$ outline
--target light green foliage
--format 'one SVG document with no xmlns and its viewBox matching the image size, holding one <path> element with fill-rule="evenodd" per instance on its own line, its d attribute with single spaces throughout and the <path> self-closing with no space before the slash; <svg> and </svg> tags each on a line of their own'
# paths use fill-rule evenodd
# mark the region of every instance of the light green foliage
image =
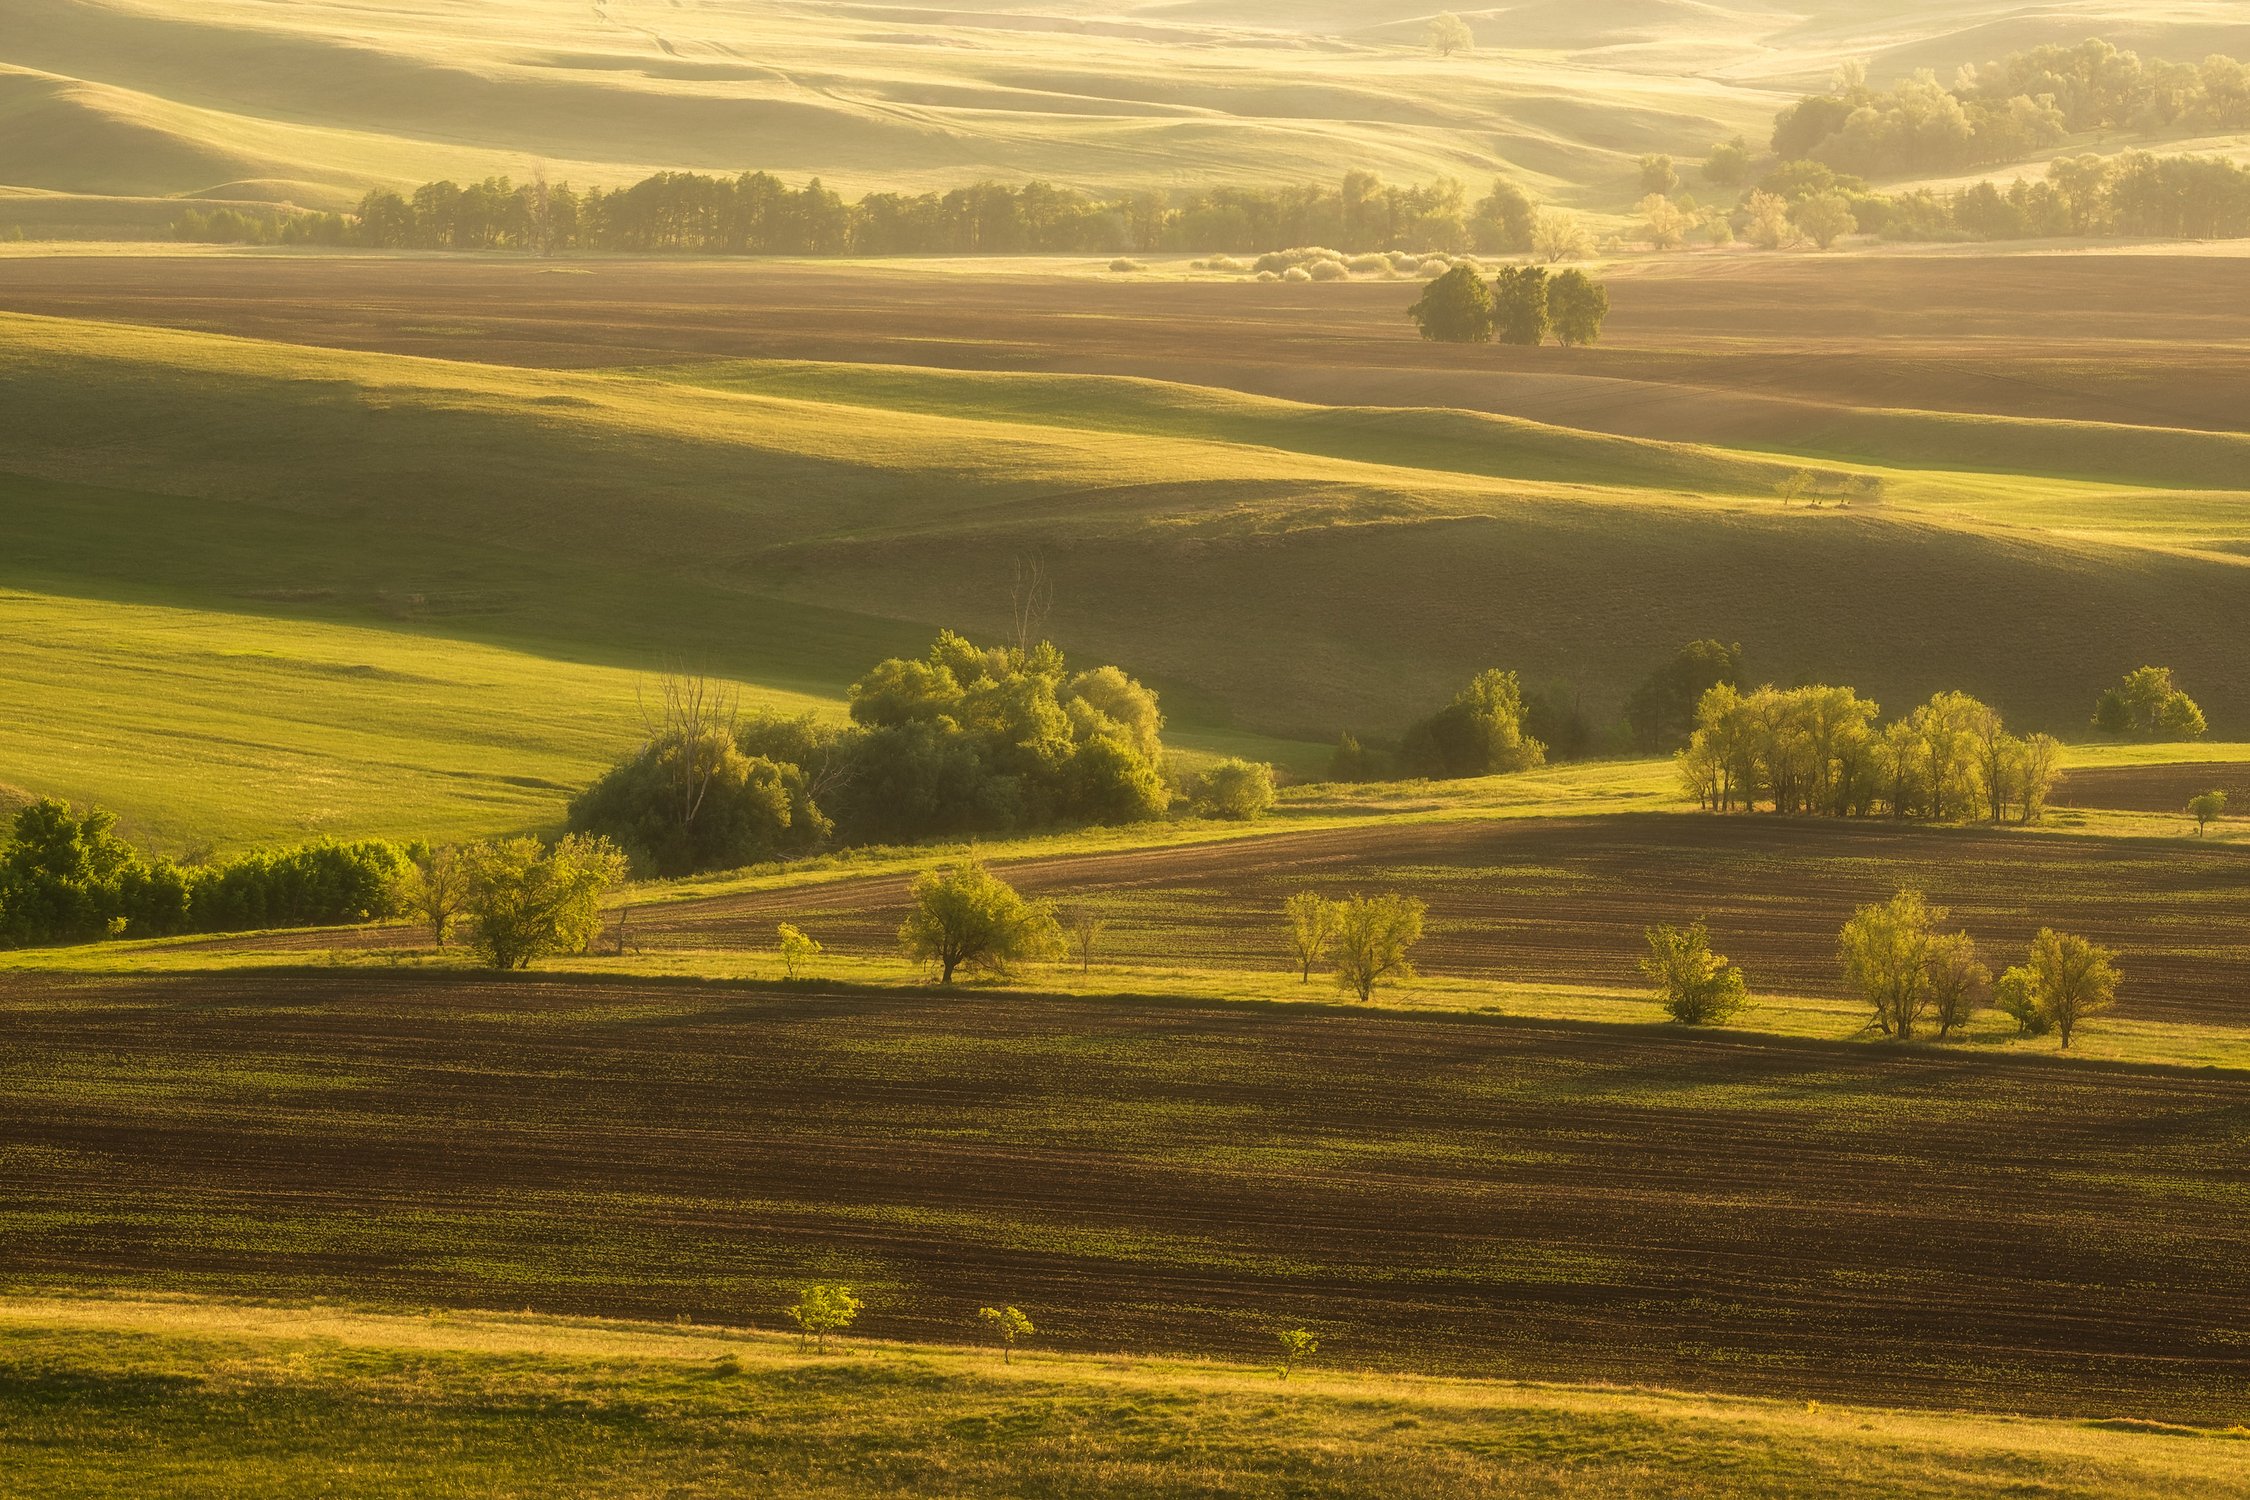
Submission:
<svg viewBox="0 0 2250 1500">
<path fill-rule="evenodd" d="M 2053 1026 L 2040 1004 L 2036 979 L 2031 968 L 2015 964 L 2006 969 L 1993 984 L 1993 1000 L 1996 1008 L 2016 1021 L 2020 1037 L 2044 1036 Z"/>
<path fill-rule="evenodd" d="M 1607 288 L 1574 267 L 1555 274 L 1548 282 L 1545 290 L 1549 324 L 1558 342 L 1567 348 L 1589 345 L 1599 340 L 1610 306 Z"/>
<path fill-rule="evenodd" d="M 2187 804 L 2187 813 L 2196 820 L 2199 837 L 2204 832 L 2208 824 L 2223 816 L 2228 804 L 2228 797 L 2226 791 L 2213 789 L 2194 795 Z"/>
<path fill-rule="evenodd" d="M 2061 1047 L 2068 1050 L 2077 1026 L 2087 1018 L 2113 1009 L 2122 977 L 2115 965 L 2113 951 L 2077 936 L 2043 928 L 2033 940 L 2027 965 L 2031 993 L 2041 1016 L 2058 1033 Z"/>
<path fill-rule="evenodd" d="M 1649 953 L 1639 961 L 1643 973 L 1658 986 L 1662 1005 L 1673 1020 L 1686 1025 L 1723 1025 L 1749 1004 L 1744 975 L 1730 960 L 1712 951 L 1706 924 L 1699 920 L 1685 927 L 1658 924 L 1645 930 Z"/>
<path fill-rule="evenodd" d="M 1003 1363 L 1011 1362 L 1013 1350 L 1019 1339 L 1035 1334 L 1036 1330 L 1028 1316 L 1011 1304 L 998 1307 L 988 1306 L 979 1308 L 979 1317 L 999 1342 L 1003 1352 Z"/>
<path fill-rule="evenodd" d="M 1920 892 L 1903 889 L 1886 902 L 1863 906 L 1845 923 L 1839 935 L 1839 955 L 1845 981 L 1872 1007 L 1875 1025 L 1881 1034 L 1908 1041 L 1932 1002 L 1930 960 L 1936 925 L 1945 919 L 1944 909 L 1930 907 Z"/>
<path fill-rule="evenodd" d="M 1966 932 L 1932 934 L 1924 959 L 1928 980 L 1929 1010 L 1938 1027 L 1939 1038 L 1946 1039 L 1967 1026 L 1976 1011 L 1991 995 L 1992 977 L 1988 968 L 1977 958 L 1975 944 Z M 1933 913 L 1933 920 L 1942 919 L 1942 912 Z"/>
<path fill-rule="evenodd" d="M 2146 740 L 2182 740 L 2202 738 L 2207 728 L 2204 713 L 2188 694 L 2176 686 L 2170 668 L 2145 666 L 2128 673 L 2118 686 L 2105 690 L 2097 704 L 2093 725 L 2102 733 L 2118 737 Z"/>
<path fill-rule="evenodd" d="M 1337 936 L 1341 915 L 1341 903 L 1313 891 L 1298 891 L 1284 900 L 1283 912 L 1290 952 L 1300 969 L 1301 981 L 1309 983 L 1310 970 L 1329 955 Z"/>
<path fill-rule="evenodd" d="M 1416 974 L 1410 960 L 1411 949 L 1423 936 L 1425 902 L 1393 892 L 1370 897 L 1354 894 L 1338 904 L 1330 947 L 1338 985 L 1363 1003 L 1371 1001 L 1376 986 L 1385 979 L 1410 979 Z"/>
<path fill-rule="evenodd" d="M 1551 264 L 1566 260 L 1581 259 L 1592 253 L 1592 234 L 1577 215 L 1563 209 L 1545 208 L 1536 211 L 1531 232 L 1531 252 L 1541 260 Z"/>
<path fill-rule="evenodd" d="M 1204 771 L 1198 781 L 1195 802 L 1196 810 L 1205 816 L 1237 821 L 1247 821 L 1259 818 L 1273 807 L 1276 795 L 1274 774 L 1272 766 L 1229 756 L 1215 763 Z"/>
<path fill-rule="evenodd" d="M 1840 193 L 1831 191 L 1809 197 L 1795 207 L 1794 216 L 1798 228 L 1822 250 L 1830 249 L 1837 240 L 1856 231 L 1859 226 L 1849 200 Z"/>
<path fill-rule="evenodd" d="M 1467 24 L 1457 15 L 1451 12 L 1442 12 L 1431 19 L 1427 29 L 1428 44 L 1439 57 L 1449 57 L 1474 50 L 1474 36 Z"/>
<path fill-rule="evenodd" d="M 1751 156 L 1747 141 L 1738 136 L 1714 145 L 1707 151 L 1701 169 L 1705 180 L 1717 186 L 1728 187 L 1739 186 L 1747 179 Z"/>
<path fill-rule="evenodd" d="M 1424 340 L 1453 343 L 1488 342 L 1494 335 L 1496 315 L 1493 291 L 1476 268 L 1465 263 L 1455 265 L 1427 284 L 1405 315 L 1413 321 Z"/>
<path fill-rule="evenodd" d="M 828 1338 L 851 1328 L 865 1305 L 849 1285 L 817 1283 L 801 1288 L 797 1301 L 784 1309 L 784 1313 L 798 1328 L 801 1341 L 810 1341 L 817 1351 L 824 1352 Z"/>
<path fill-rule="evenodd" d="M 777 951 L 784 967 L 785 979 L 794 980 L 825 951 L 820 943 L 794 924 L 785 922 L 777 925 Z"/>
<path fill-rule="evenodd" d="M 614 768 L 570 804 L 568 826 L 572 831 L 608 837 L 659 877 L 675 877 L 709 870 L 735 868 L 815 846 L 829 830 L 828 822 L 807 795 L 804 776 L 798 768 L 744 755 L 727 731 L 713 728 L 694 733 L 669 733 L 649 742 L 636 756 Z"/>
<path fill-rule="evenodd" d="M 394 885 L 392 907 L 396 913 L 416 919 L 429 927 L 433 944 L 442 948 L 447 942 L 454 922 L 465 910 L 468 891 L 468 866 L 458 845 L 423 850 L 402 867 Z"/>
<path fill-rule="evenodd" d="M 471 922 L 472 944 L 490 965 L 504 970 L 528 968 L 534 960 L 552 954 L 585 952 L 599 928 L 601 899 L 626 876 L 628 861 L 623 851 L 601 836 L 571 834 L 550 848 L 526 836 L 471 845 L 463 853 L 466 890 L 464 909 Z"/>
<path fill-rule="evenodd" d="M 1313 1357 L 1319 1349 L 1320 1340 L 1313 1332 L 1302 1328 L 1277 1330 L 1276 1337 L 1282 1353 L 1278 1373 L 1281 1380 L 1286 1382 L 1296 1365 Z"/>
<path fill-rule="evenodd" d="M 1448 706 L 1410 728 L 1402 743 L 1401 760 L 1410 772 L 1433 777 L 1471 777 L 1524 771 L 1545 764 L 1546 747 L 1523 730 L 1524 707 L 1520 682 L 1516 672 L 1494 668 L 1480 673 Z"/>
<path fill-rule="evenodd" d="M 1680 179 L 1672 158 L 1665 154 L 1643 155 L 1639 161 L 1639 174 L 1640 188 L 1643 194 L 1669 195 L 1679 188 Z"/>
<path fill-rule="evenodd" d="M 1062 947 L 1062 933 L 1046 903 L 1026 902 L 1016 891 L 972 858 L 939 870 L 926 872 L 914 883 L 913 905 L 898 934 L 904 955 L 937 970 L 941 984 L 949 984 L 960 968 L 1005 975 L 1013 964 L 1051 957 Z"/>
<path fill-rule="evenodd" d="M 1501 344 L 1529 347 L 1543 343 L 1549 331 L 1552 313 L 1548 287 L 1548 271 L 1543 266 L 1502 266 L 1492 282 L 1495 336 Z"/>
<path fill-rule="evenodd" d="M 1505 177 L 1494 178 L 1491 191 L 1477 203 L 1470 226 L 1474 248 L 1480 252 L 1518 254 L 1530 251 L 1537 212 L 1537 205 L 1521 188 Z"/>
</svg>

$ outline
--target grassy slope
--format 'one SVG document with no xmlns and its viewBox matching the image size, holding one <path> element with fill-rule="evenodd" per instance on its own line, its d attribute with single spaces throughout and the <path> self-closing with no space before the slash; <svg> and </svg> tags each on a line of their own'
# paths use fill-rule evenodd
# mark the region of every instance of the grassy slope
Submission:
<svg viewBox="0 0 2250 1500">
<path fill-rule="evenodd" d="M 1550 1500 L 1660 1496 L 1951 1497 L 2023 1493 L 2113 1497 L 2246 1494 L 2239 1441 L 2106 1425 L 1910 1413 L 1508 1382 L 1409 1380 L 1307 1369 L 1280 1388 L 1266 1371 L 1216 1363 L 1022 1354 L 1008 1367 L 984 1350 L 858 1342 L 830 1356 L 807 1356 L 781 1337 L 729 1329 L 483 1315 L 415 1316 L 184 1302 L 26 1300 L 0 1303 L 0 1452 L 20 1488 L 58 1499 L 154 1488 L 181 1498 L 317 1490 L 340 1500 L 412 1491 L 474 1498 L 566 1489 L 579 1496 L 714 1495 L 778 1489 L 823 1500 L 902 1493 L 1282 1497 L 1515 1495 Z"/>
<path fill-rule="evenodd" d="M 101 797 L 179 842 L 318 828 L 427 816 L 443 832 L 513 817 L 616 749 L 630 704 L 624 670 L 685 658 L 781 692 L 834 699 L 862 666 L 947 626 L 1000 628 L 1015 554 L 1048 551 L 1062 592 L 1054 629 L 1074 652 L 1122 661 L 1163 687 L 1184 742 L 1309 764 L 1340 727 L 1384 733 L 1492 661 L 1576 680 L 1601 712 L 1677 640 L 1710 632 L 1756 643 L 1770 671 L 1852 681 L 1890 701 L 1961 686 L 2038 725 L 2073 730 L 2096 683 L 2147 658 L 2178 666 L 2223 729 L 2250 708 L 2230 695 L 2232 647 L 2250 610 L 2250 574 L 2230 560 L 1995 526 L 1956 512 L 2010 503 L 2022 481 L 1925 473 L 1879 511 L 1780 512 L 1763 496 L 1782 464 L 1722 450 L 1622 439 L 1465 412 L 1314 407 L 1148 381 L 742 362 L 637 375 L 529 371 L 25 317 L 0 320 L 0 391 L 15 419 L 0 440 L 14 546 L 0 568 L 21 621 L 5 671 L 58 708 L 11 727 L 0 781 Z M 120 751 L 101 650 L 187 627 L 124 606 L 200 611 L 231 676 L 170 678 L 178 722 L 151 754 L 87 760 L 85 746 Z M 438 677 L 381 748 L 362 738 L 366 698 L 281 688 L 311 672 Z M 515 685 L 475 705 L 447 694 L 479 679 L 445 642 L 500 648 L 480 661 Z M 293 619 L 329 627 L 322 650 L 271 669 Z M 368 765 L 288 791 L 307 753 Z M 479 711 L 493 716 L 468 764 L 442 745 Z M 470 773 L 452 807 L 435 789 Z M 398 799 L 391 766 L 422 787 Z"/>
</svg>

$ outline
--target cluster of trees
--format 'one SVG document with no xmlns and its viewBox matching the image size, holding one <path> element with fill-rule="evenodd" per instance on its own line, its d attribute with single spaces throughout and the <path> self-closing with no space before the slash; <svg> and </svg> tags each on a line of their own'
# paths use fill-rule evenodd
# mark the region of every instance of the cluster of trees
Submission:
<svg viewBox="0 0 2250 1500">
<path fill-rule="evenodd" d="M 1844 978 L 1872 1009 L 1871 1026 L 1881 1035 L 1907 1041 L 1931 1027 L 1942 1041 L 1964 1028 L 1984 1005 L 1995 1004 L 2017 1022 L 2021 1036 L 2056 1034 L 2066 1050 L 2080 1022 L 2112 1008 L 2121 979 L 2111 951 L 2077 936 L 2042 928 L 2021 964 L 2010 966 L 1996 981 L 1967 931 L 1944 931 L 1949 914 L 1916 891 L 1902 889 L 1887 901 L 1858 908 L 1839 932 L 1839 959 Z M 1723 1024 L 1750 1004 L 1745 976 L 1731 961 L 1713 951 L 1707 926 L 1700 920 L 1688 926 L 1654 925 L 1643 934 L 1649 951 L 1640 962 L 1671 1019 L 1682 1024 Z"/>
<path fill-rule="evenodd" d="M 1996 710 L 1963 693 L 1941 692 L 1906 716 L 1878 728 L 1879 706 L 1848 687 L 1757 688 L 1747 694 L 1728 681 L 1704 691 L 1690 743 L 1676 757 L 1683 786 L 1699 804 L 1714 811 L 1753 810 L 1762 799 L 1777 812 L 1836 816 L 2037 821 L 2059 770 L 2060 744 L 2048 735 L 2013 736 Z"/>
<path fill-rule="evenodd" d="M 569 828 L 611 838 L 660 876 L 733 867 L 803 851 L 825 841 L 862 844 L 1069 824 L 1120 824 L 1157 818 L 1172 805 L 1157 695 L 1112 665 L 1074 672 L 1051 643 L 983 649 L 945 631 L 922 659 L 886 659 L 850 688 L 850 724 L 738 714 L 731 691 L 702 679 L 668 679 L 645 746 L 570 804 Z M 1197 809 L 1221 817 L 1257 817 L 1274 799 L 1272 768 L 1229 759 L 1183 788 Z"/>
<path fill-rule="evenodd" d="M 1539 265 L 1504 266 L 1489 283 L 1474 266 L 1456 265 L 1429 283 L 1407 313 L 1425 340 L 1449 342 L 1491 342 L 1524 346 L 1540 346 L 1551 336 L 1565 348 L 1597 342 L 1610 307 L 1606 287 L 1575 268 L 1553 273 Z"/>
<path fill-rule="evenodd" d="M 2023 157 L 2079 132 L 2125 129 L 2153 131 L 2182 127 L 2208 133 L 2250 129 L 2250 68 L 2230 57 L 2213 55 L 2199 65 L 2148 61 L 2097 38 L 2073 46 L 2047 45 L 1960 70 L 1950 88 L 1926 70 L 1886 91 L 1870 88 L 1862 65 L 1841 69 L 1828 91 L 1798 100 L 1776 116 L 1772 149 L 1782 160 L 1813 159 L 1853 173 L 1896 175 L 1945 172 Z"/>
<path fill-rule="evenodd" d="M 2177 686 L 2170 668 L 2145 666 L 2128 673 L 2117 685 L 2105 690 L 2098 699 L 2092 726 L 2106 735 L 2143 740 L 2182 740 L 2202 738 L 2208 728 L 2204 712 L 2186 692 Z"/>
<path fill-rule="evenodd" d="M 1376 987 L 1386 979 L 1413 979 L 1411 950 L 1422 937 L 1427 906 L 1419 900 L 1391 892 L 1368 897 L 1356 893 L 1339 901 L 1311 891 L 1296 892 L 1284 902 L 1283 914 L 1289 949 L 1301 972 L 1301 982 L 1308 983 L 1313 968 L 1325 962 L 1333 966 L 1336 985 L 1363 1003 L 1371 1002 Z"/>
<path fill-rule="evenodd" d="M 99 809 L 78 812 L 66 803 L 48 798 L 17 810 L 0 849 L 0 947 L 32 946 L 126 936 L 143 937 L 360 922 L 394 914 L 393 884 L 410 862 L 410 849 L 385 842 L 322 843 L 285 851 L 255 853 L 230 860 L 185 864 L 148 857 L 115 833 L 115 815 Z"/>
<path fill-rule="evenodd" d="M 1530 197 L 1503 178 L 1479 199 L 1457 180 L 1390 185 L 1371 172 L 1351 171 L 1333 185 L 1235 186 L 1100 198 L 1039 181 L 1016 185 L 987 181 L 941 193 L 872 192 L 850 203 L 816 178 L 796 188 L 763 171 L 729 177 L 666 171 L 610 191 L 497 177 L 464 185 L 443 180 L 406 193 L 371 191 L 352 214 L 191 212 L 174 227 L 180 238 L 444 250 L 589 251 L 747 255 L 866 255 L 1262 251 L 1285 245 L 1332 245 L 1348 252 L 1411 250 L 1523 252 L 1532 250 L 1539 212 Z"/>
</svg>

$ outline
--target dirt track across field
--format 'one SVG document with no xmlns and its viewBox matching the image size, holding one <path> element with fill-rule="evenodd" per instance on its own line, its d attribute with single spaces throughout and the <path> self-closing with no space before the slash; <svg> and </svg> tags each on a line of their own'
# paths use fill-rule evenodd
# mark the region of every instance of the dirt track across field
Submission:
<svg viewBox="0 0 2250 1500">
<path fill-rule="evenodd" d="M 1648 1382 L 1869 1401 L 2233 1422 L 2250 1399 L 2244 1174 L 2250 1167 L 2250 1089 L 2236 1076 L 1501 1020 L 983 994 L 852 996 L 706 985 L 368 974 L 14 982 L 0 1004 L 12 1043 L 0 1090 L 9 1187 L 0 1197 L 0 1280 L 610 1313 L 773 1324 L 792 1287 L 820 1275 L 859 1285 L 873 1335 L 971 1338 L 976 1306 L 1004 1298 L 1031 1310 L 1049 1347 L 1261 1353 L 1275 1324 L 1317 1327 L 1329 1358 L 1351 1365 Z"/>
<path fill-rule="evenodd" d="M 1413 280 L 1299 287 L 749 261 L 537 261 L 502 257 L 122 256 L 0 259 L 0 310 L 177 326 L 293 342 L 501 363 L 584 367 L 721 357 L 868 361 L 964 368 L 1138 374 L 1327 403 L 1477 407 L 1594 429 L 1703 442 L 1776 442 L 1838 408 L 1910 408 L 2234 431 L 2250 425 L 2250 258 L 2090 254 L 1692 258 L 1624 266 L 1610 275 L 1614 312 L 1603 344 L 1573 352 L 1428 345 L 1414 338 L 1402 312 L 1418 290 Z"/>
</svg>

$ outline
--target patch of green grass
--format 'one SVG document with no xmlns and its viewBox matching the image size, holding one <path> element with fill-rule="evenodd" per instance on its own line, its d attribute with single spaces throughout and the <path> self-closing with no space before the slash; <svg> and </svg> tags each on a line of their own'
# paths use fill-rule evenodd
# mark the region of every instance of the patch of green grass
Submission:
<svg viewBox="0 0 2250 1500">
<path fill-rule="evenodd" d="M 140 1490 L 189 1497 L 312 1491 L 334 1496 L 713 1495 L 780 1491 L 825 1500 L 892 1494 L 1202 1497 L 1485 1496 L 1497 1491 L 1544 1500 L 1622 1500 L 1626 1497 L 1951 1497 L 2046 1492 L 2094 1497 L 2242 1494 L 2240 1442 L 2191 1429 L 1950 1415 L 1517 1382 L 1409 1379 L 1302 1368 L 1284 1385 L 1265 1369 L 1208 1362 L 1021 1353 L 1005 1366 L 989 1350 L 853 1340 L 822 1356 L 777 1335 L 725 1328 L 462 1313 L 424 1316 L 212 1303 L 47 1299 L 0 1302 L 0 1453 L 18 1490 L 62 1500 Z"/>
</svg>

